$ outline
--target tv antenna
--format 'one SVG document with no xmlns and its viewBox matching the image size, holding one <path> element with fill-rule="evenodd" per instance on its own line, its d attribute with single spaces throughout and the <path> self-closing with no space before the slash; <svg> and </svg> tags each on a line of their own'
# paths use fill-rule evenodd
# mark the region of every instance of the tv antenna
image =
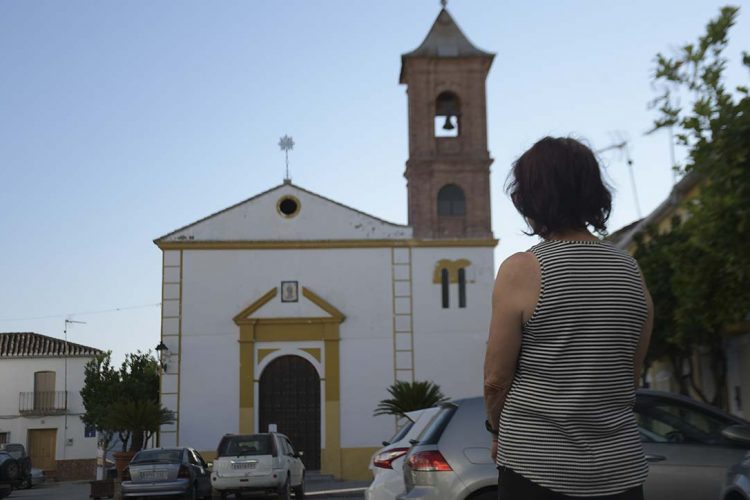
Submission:
<svg viewBox="0 0 750 500">
<path fill-rule="evenodd" d="M 623 133 L 617 132 L 614 136 L 612 144 L 596 151 L 597 155 L 614 150 L 618 150 L 624 158 L 628 167 L 629 176 L 634 199 L 635 206 L 638 219 L 642 219 L 642 215 L 633 167 L 633 161 L 630 153 L 629 142 Z"/>
</svg>

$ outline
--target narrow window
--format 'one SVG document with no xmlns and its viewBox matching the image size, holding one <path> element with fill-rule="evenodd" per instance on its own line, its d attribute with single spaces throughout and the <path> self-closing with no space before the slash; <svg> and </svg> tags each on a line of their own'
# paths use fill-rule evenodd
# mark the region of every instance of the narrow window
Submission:
<svg viewBox="0 0 750 500">
<path fill-rule="evenodd" d="M 449 91 L 445 91 L 438 96 L 435 103 L 434 133 L 435 137 L 458 137 L 460 125 L 460 103 L 456 94 Z"/>
<path fill-rule="evenodd" d="M 437 196 L 438 212 L 438 216 L 464 216 L 466 211 L 466 202 L 463 190 L 458 186 L 454 184 L 447 184 L 440 189 Z"/>
<path fill-rule="evenodd" d="M 449 273 L 448 269 L 444 268 L 441 271 L 441 281 L 442 303 L 442 308 L 449 308 Z"/>
<path fill-rule="evenodd" d="M 458 271 L 459 298 L 459 308 L 466 308 L 466 277 L 464 268 L 460 268 Z"/>
</svg>

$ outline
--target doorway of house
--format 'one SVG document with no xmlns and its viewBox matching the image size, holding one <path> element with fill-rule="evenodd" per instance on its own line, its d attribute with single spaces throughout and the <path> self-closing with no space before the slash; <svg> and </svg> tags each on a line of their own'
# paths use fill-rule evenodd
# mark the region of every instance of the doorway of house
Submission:
<svg viewBox="0 0 750 500">
<path fill-rule="evenodd" d="M 321 418 L 321 408 L 320 377 L 312 364 L 300 356 L 288 355 L 273 360 L 262 372 L 259 384 L 259 432 L 267 432 L 270 424 L 276 424 L 278 432 L 288 435 L 296 451 L 304 451 L 303 462 L 307 470 L 320 470 Z"/>
<path fill-rule="evenodd" d="M 41 469 L 47 473 L 56 471 L 56 462 L 55 458 L 56 452 L 56 445 L 57 429 L 28 429 L 28 452 L 33 467 Z"/>
</svg>

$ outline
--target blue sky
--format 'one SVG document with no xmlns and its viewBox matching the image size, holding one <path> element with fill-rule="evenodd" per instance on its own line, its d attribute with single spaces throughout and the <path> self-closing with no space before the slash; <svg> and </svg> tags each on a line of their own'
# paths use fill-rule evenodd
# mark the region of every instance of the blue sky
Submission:
<svg viewBox="0 0 750 500">
<path fill-rule="evenodd" d="M 130 2 L 3 0 L 0 11 L 0 331 L 31 331 L 61 337 L 65 315 L 158 303 L 160 299 L 160 254 L 152 239 L 282 182 L 284 161 L 276 142 L 288 132 L 297 144 L 290 157 L 294 183 L 387 220 L 406 224 L 406 191 L 403 173 L 407 152 L 406 94 L 398 82 L 400 55 L 421 43 L 439 10 L 439 0 L 190 1 Z M 629 138 L 640 202 L 644 215 L 664 199 L 672 185 L 667 134 L 644 135 L 656 115 L 646 107 L 655 94 L 650 82 L 654 55 L 695 39 L 723 3 L 709 0 L 651 2 L 451 0 L 447 8 L 476 46 L 497 54 L 488 82 L 489 147 L 493 158 L 493 231 L 500 240 L 496 260 L 534 244 L 502 189 L 511 161 L 547 133 L 585 138 L 597 149 L 611 144 L 617 131 Z M 114 350 L 118 360 L 127 352 L 156 346 L 159 336 L 159 308 L 152 306 L 115 312 L 71 316 L 88 324 L 71 327 L 69 340 Z M 603 155 L 608 178 L 616 189 L 612 231 L 637 217 L 624 158 L 615 153 Z M 730 83 L 748 82 L 739 62 L 740 49 L 750 50 L 750 14 L 742 11 L 728 50 Z"/>
</svg>

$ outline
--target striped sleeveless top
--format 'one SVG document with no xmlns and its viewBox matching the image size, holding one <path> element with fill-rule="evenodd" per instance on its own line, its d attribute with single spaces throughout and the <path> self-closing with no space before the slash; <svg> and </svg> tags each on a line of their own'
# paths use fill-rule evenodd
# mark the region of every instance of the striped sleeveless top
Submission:
<svg viewBox="0 0 750 500">
<path fill-rule="evenodd" d="M 516 373 L 500 418 L 497 463 L 548 489 L 571 496 L 592 496 L 616 494 L 640 485 L 645 481 L 648 470 L 633 409 L 635 401 L 634 374 L 634 356 L 647 313 L 645 295 L 637 264 L 633 258 L 606 242 L 548 240 L 531 248 L 541 267 L 541 291 L 535 310 L 523 327 L 522 345 Z"/>
</svg>

